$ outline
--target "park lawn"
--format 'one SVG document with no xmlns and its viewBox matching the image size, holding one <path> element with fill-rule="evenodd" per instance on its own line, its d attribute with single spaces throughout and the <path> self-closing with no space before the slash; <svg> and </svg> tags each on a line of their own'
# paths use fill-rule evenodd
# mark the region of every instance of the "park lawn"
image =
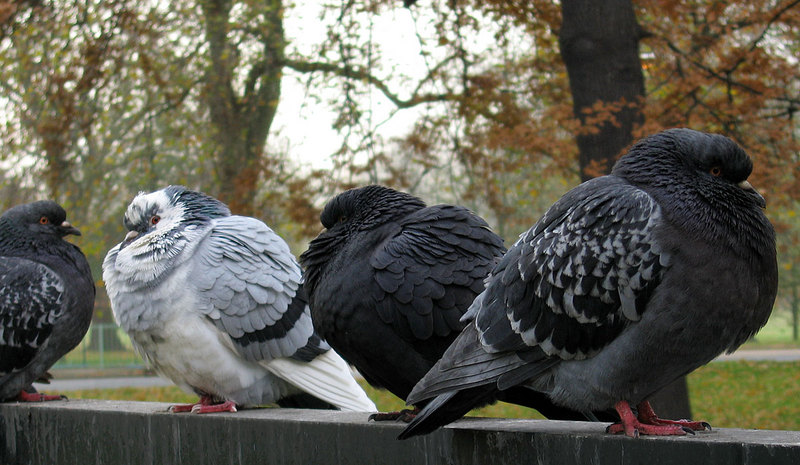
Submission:
<svg viewBox="0 0 800 465">
<path fill-rule="evenodd" d="M 700 368 L 688 377 L 693 415 L 718 427 L 796 430 L 800 430 L 800 362 L 732 361 L 730 362 L 715 362 Z"/>
<path fill-rule="evenodd" d="M 760 429 L 800 430 L 800 362 L 731 361 L 711 363 L 690 374 L 688 379 L 693 413 L 696 419 L 707 421 L 714 427 Z M 182 391 L 173 385 L 168 387 L 127 388 L 105 390 L 85 390 L 66 393 L 72 398 L 148 401 L 174 403 L 194 402 L 197 398 Z M 499 403 L 469 413 L 474 416 L 512 418 L 543 418 L 536 411 L 510 404 Z M 374 389 L 362 383 L 368 394 L 382 411 L 398 410 L 404 406 L 403 402 L 388 392 Z"/>
</svg>

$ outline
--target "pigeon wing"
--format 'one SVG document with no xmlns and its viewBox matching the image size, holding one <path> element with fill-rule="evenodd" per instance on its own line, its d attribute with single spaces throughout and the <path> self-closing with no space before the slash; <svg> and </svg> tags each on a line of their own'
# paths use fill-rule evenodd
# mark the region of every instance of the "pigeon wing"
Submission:
<svg viewBox="0 0 800 465">
<path fill-rule="evenodd" d="M 485 277 L 505 250 L 501 238 L 492 232 L 484 221 L 465 208 L 446 205 L 438 205 L 417 211 L 406 217 L 399 224 L 399 231 L 378 247 L 370 259 L 377 285 L 373 287 L 373 295 L 381 320 L 403 330 L 399 331 L 410 343 L 427 340 L 434 336 L 444 337 L 461 330 L 464 325 L 460 318 L 475 296 L 483 290 Z"/>
<path fill-rule="evenodd" d="M 284 240 L 263 223 L 253 218 L 232 216 L 214 220 L 212 230 L 198 246 L 193 257 L 189 280 L 198 292 L 199 311 L 207 315 L 223 333 L 227 334 L 238 351 L 246 358 L 253 361 L 269 361 L 276 358 L 292 356 L 307 345 L 313 333 L 312 323 L 302 288 L 300 268 Z"/>
<path fill-rule="evenodd" d="M 495 271 L 476 321 L 484 345 L 493 352 L 538 345 L 548 355 L 566 359 L 578 359 L 590 357 L 611 341 L 630 323 L 639 320 L 669 261 L 669 254 L 660 248 L 654 231 L 661 220 L 661 209 L 649 194 L 615 177 L 611 176 L 587 183 L 571 191 L 545 213 L 542 219 L 522 236 Z M 495 308 L 500 302 L 504 307 L 501 312 Z M 496 324 L 499 318 L 506 320 L 505 324 Z"/>
<path fill-rule="evenodd" d="M 33 358 L 49 337 L 54 323 L 65 311 L 64 292 L 64 283 L 51 269 L 44 265 L 23 258 L 13 257 L 4 257 L 0 264 L 0 287 L 3 291 L 0 295 L 0 377 L 24 368 Z"/>
<path fill-rule="evenodd" d="M 562 360 L 590 357 L 610 342 L 630 323 L 639 320 L 669 261 L 669 254 L 659 248 L 654 231 L 661 219 L 661 208 L 648 194 L 610 175 L 585 183 L 568 193 L 548 210 L 539 222 L 524 234 L 493 270 L 485 292 L 476 299 L 464 318 L 475 318 L 475 327 L 465 331 L 414 389 L 407 400 L 414 403 L 455 389 L 495 382 L 501 390 L 522 383 Z"/>
</svg>

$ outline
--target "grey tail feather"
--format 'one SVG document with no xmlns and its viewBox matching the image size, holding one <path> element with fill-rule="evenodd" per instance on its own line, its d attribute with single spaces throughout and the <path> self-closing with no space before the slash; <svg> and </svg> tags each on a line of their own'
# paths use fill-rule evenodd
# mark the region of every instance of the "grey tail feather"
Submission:
<svg viewBox="0 0 800 465">
<path fill-rule="evenodd" d="M 305 346 L 298 349 L 291 357 L 296 360 L 304 362 L 310 362 L 318 356 L 330 350 L 330 346 L 315 333 L 313 333 Z"/>
<path fill-rule="evenodd" d="M 494 384 L 478 386 L 458 391 L 450 391 L 437 396 L 420 411 L 398 437 L 398 439 L 407 439 L 414 436 L 427 434 L 462 417 L 471 410 L 495 402 L 498 392 Z"/>
</svg>

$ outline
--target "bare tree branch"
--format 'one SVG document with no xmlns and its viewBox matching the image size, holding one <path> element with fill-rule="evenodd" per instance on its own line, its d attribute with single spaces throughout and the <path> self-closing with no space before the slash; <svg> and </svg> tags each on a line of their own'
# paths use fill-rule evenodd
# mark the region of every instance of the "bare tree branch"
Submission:
<svg viewBox="0 0 800 465">
<path fill-rule="evenodd" d="M 403 99 L 389 89 L 388 85 L 365 69 L 357 67 L 353 68 L 329 63 L 287 59 L 284 63 L 287 67 L 301 73 L 307 73 L 320 72 L 326 74 L 331 74 L 348 79 L 362 81 L 371 85 L 377 89 L 398 108 L 407 108 L 426 103 L 452 101 L 458 100 L 459 96 L 451 93 L 425 94 L 418 94 L 416 93 L 407 99 Z"/>
</svg>

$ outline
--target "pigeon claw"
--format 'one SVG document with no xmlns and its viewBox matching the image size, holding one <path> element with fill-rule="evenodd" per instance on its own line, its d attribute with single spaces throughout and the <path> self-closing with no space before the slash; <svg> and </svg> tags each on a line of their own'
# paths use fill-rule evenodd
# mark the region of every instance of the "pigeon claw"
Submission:
<svg viewBox="0 0 800 465">
<path fill-rule="evenodd" d="M 709 423 L 704 421 L 694 421 L 685 419 L 679 420 L 672 420 L 662 419 L 657 416 L 648 402 L 643 402 L 637 405 L 638 415 L 639 422 L 655 425 L 676 425 L 691 430 L 692 435 L 696 431 L 702 431 L 704 430 L 711 431 L 712 429 Z"/>
<path fill-rule="evenodd" d="M 607 427 L 606 432 L 612 434 L 624 433 L 628 436 L 636 438 L 640 435 L 671 436 L 681 436 L 689 434 L 695 435 L 695 431 L 712 430 L 708 422 L 698 422 L 686 420 L 665 420 L 657 417 L 647 401 L 637 404 L 638 416 L 634 415 L 627 401 L 620 401 L 614 406 L 622 420 Z"/>
<path fill-rule="evenodd" d="M 411 422 L 415 418 L 419 411 L 418 407 L 413 409 L 404 409 L 399 411 L 389 412 L 380 412 L 372 414 L 368 417 L 368 421 L 401 421 L 407 423 Z"/>
<path fill-rule="evenodd" d="M 198 402 L 193 404 L 180 404 L 174 405 L 169 408 L 169 412 L 176 413 L 189 412 L 201 414 L 204 413 L 231 412 L 237 412 L 236 404 L 231 401 L 226 401 L 219 403 L 215 403 L 215 400 L 209 396 L 202 396 Z"/>
<path fill-rule="evenodd" d="M 624 433 L 627 437 L 637 438 L 641 435 L 660 436 L 683 436 L 689 434 L 697 434 L 692 429 L 676 425 L 653 425 L 643 424 L 636 421 L 632 424 L 614 423 L 606 428 L 606 433 L 613 434 Z"/>
<path fill-rule="evenodd" d="M 237 412 L 236 404 L 231 401 L 227 401 L 217 404 L 195 404 L 191 409 L 191 413 L 202 414 L 208 413 L 231 412 Z"/>
<path fill-rule="evenodd" d="M 168 411 L 172 413 L 179 413 L 188 412 L 192 411 L 192 409 L 196 404 L 177 404 L 169 407 Z"/>
</svg>

